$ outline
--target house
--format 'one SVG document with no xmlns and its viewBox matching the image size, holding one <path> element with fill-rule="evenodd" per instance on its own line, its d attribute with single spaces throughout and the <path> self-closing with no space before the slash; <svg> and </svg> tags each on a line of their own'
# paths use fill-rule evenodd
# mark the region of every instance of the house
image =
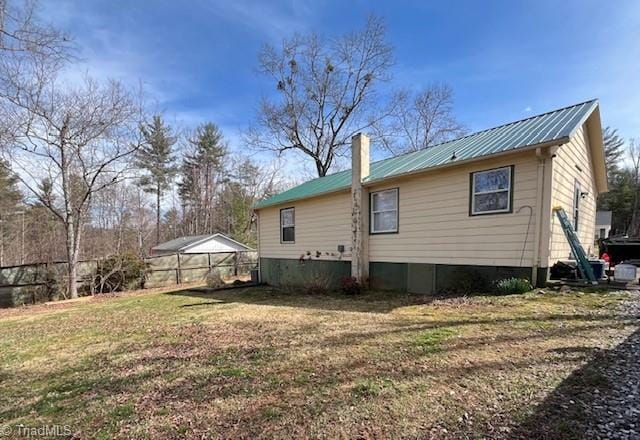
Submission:
<svg viewBox="0 0 640 440">
<path fill-rule="evenodd" d="M 428 293 L 449 287 L 455 279 L 469 272 L 492 280 L 513 276 L 526 277 L 538 285 L 547 280 L 549 269 L 557 260 L 569 258 L 570 248 L 552 208 L 559 205 L 567 212 L 587 253 L 592 253 L 597 195 L 608 190 L 598 100 L 592 100 L 479 132 L 423 150 L 369 163 L 369 139 L 360 133 L 352 138 L 352 169 L 312 180 L 259 202 L 255 207 L 258 218 L 258 249 L 261 280 L 269 284 L 306 283 L 325 280 L 336 285 L 341 276 L 353 276 L 362 281 L 368 280 L 374 287 Z"/>
<path fill-rule="evenodd" d="M 612 211 L 596 211 L 595 230 L 595 243 L 600 239 L 605 239 L 609 237 L 611 229 L 612 219 Z"/>
<path fill-rule="evenodd" d="M 181 254 L 215 253 L 252 251 L 253 249 L 246 245 L 236 241 L 220 233 L 192 236 L 183 236 L 160 244 L 152 248 L 151 252 L 154 256 L 180 253 Z"/>
</svg>

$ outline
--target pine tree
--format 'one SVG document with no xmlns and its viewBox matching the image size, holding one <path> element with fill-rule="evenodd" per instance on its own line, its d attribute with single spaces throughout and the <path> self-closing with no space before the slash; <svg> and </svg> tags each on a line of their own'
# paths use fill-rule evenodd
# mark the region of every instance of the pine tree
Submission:
<svg viewBox="0 0 640 440">
<path fill-rule="evenodd" d="M 626 148 L 625 141 L 618 134 L 617 130 L 607 126 L 603 131 L 603 142 L 605 154 L 605 160 L 609 190 L 607 193 L 599 195 L 597 203 L 598 210 L 609 210 L 614 211 L 612 229 L 614 233 L 626 233 L 631 220 L 630 181 L 628 174 L 625 169 L 620 169 L 620 163 L 626 152 Z"/>
<path fill-rule="evenodd" d="M 136 152 L 136 165 L 146 172 L 140 179 L 139 183 L 146 192 L 155 194 L 156 198 L 156 244 L 160 242 L 161 224 L 161 200 L 164 193 L 170 186 L 171 181 L 175 177 L 177 170 L 173 153 L 173 146 L 177 140 L 170 127 L 165 124 L 160 115 L 155 115 L 150 123 L 143 124 L 140 128 L 144 142 L 141 148 Z"/>
<path fill-rule="evenodd" d="M 0 160 L 0 214 L 9 212 L 15 209 L 22 198 L 22 195 L 18 187 L 18 180 L 11 170 L 8 163 Z"/>
<path fill-rule="evenodd" d="M 194 134 L 189 140 L 192 151 L 185 155 L 181 171 L 182 177 L 179 187 L 179 192 L 182 202 L 186 221 L 191 224 L 191 233 L 195 234 L 215 232 L 216 227 L 214 213 L 216 204 L 215 199 L 225 181 L 224 161 L 227 154 L 227 146 L 222 133 L 218 126 L 213 123 L 205 123 L 197 128 Z"/>
<path fill-rule="evenodd" d="M 605 159 L 608 177 L 611 182 L 615 179 L 615 174 L 619 169 L 619 163 L 625 153 L 625 141 L 618 135 L 617 130 L 610 127 L 606 127 L 603 132 L 603 139 L 605 154 Z"/>
<path fill-rule="evenodd" d="M 18 187 L 18 179 L 12 172 L 7 162 L 0 161 L 0 266 L 3 266 L 5 262 L 5 243 L 10 240 L 10 228 L 4 224 L 8 222 L 9 216 L 15 214 L 22 199 L 22 195 Z"/>
</svg>

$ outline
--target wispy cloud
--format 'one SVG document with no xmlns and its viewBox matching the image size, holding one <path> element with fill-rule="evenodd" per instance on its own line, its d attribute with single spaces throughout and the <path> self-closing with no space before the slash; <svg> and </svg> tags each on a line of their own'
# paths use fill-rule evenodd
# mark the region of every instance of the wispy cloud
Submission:
<svg viewBox="0 0 640 440">
<path fill-rule="evenodd" d="M 242 26 L 245 30 L 265 36 L 272 41 L 278 41 L 294 33 L 308 29 L 313 12 L 319 4 L 308 1 L 293 1 L 287 2 L 271 1 L 233 0 L 235 1 L 217 0 L 202 3 L 210 14 L 238 26 Z"/>
</svg>

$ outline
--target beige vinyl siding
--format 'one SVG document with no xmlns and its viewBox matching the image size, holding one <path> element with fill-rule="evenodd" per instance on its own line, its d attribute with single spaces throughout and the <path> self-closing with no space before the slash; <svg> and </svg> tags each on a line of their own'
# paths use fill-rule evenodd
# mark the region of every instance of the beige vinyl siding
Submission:
<svg viewBox="0 0 640 440">
<path fill-rule="evenodd" d="M 297 201 L 288 204 L 266 208 L 259 210 L 259 250 L 261 258 L 281 258 L 296 259 L 310 251 L 314 259 L 317 251 L 322 252 L 322 259 L 338 260 L 340 256 L 337 251 L 338 245 L 345 245 L 345 253 L 341 259 L 350 259 L 351 237 L 351 213 L 350 194 L 347 190 L 338 193 L 305 200 Z M 280 243 L 280 209 L 295 207 L 295 243 Z M 327 252 L 334 255 L 326 255 Z"/>
<path fill-rule="evenodd" d="M 595 222 L 596 200 L 597 195 L 595 185 L 591 154 L 587 132 L 583 125 L 576 133 L 567 144 L 563 145 L 559 148 L 553 161 L 553 175 L 552 206 L 562 206 L 573 223 L 573 205 L 574 189 L 576 180 L 580 183 L 581 191 L 588 193 L 587 197 L 581 200 L 578 236 L 587 254 L 594 252 L 593 245 Z M 551 220 L 551 231 L 549 264 L 553 265 L 558 259 L 567 259 L 570 254 L 570 248 L 555 214 Z M 581 170 L 576 169 L 576 164 Z"/>
<path fill-rule="evenodd" d="M 409 262 L 420 263 L 531 266 L 535 231 L 535 212 L 537 184 L 537 164 L 534 151 L 528 151 L 447 169 L 414 176 L 370 188 L 371 191 L 399 187 L 399 230 L 398 234 L 374 235 L 369 236 L 369 254 L 371 262 Z M 514 164 L 513 201 L 513 212 L 473 216 L 469 216 L 470 188 L 470 173 Z M 529 221 L 529 233 L 525 244 L 525 237 Z M 521 208 L 526 205 L 532 208 Z"/>
</svg>

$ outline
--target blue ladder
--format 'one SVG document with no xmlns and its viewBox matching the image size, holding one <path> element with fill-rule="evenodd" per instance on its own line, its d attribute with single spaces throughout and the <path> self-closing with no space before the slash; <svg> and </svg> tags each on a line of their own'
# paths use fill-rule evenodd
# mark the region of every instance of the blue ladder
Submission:
<svg viewBox="0 0 640 440">
<path fill-rule="evenodd" d="M 573 226 L 569 220 L 566 213 L 562 207 L 556 205 L 553 209 L 557 216 L 571 249 L 572 253 L 576 259 L 578 267 L 583 278 L 585 278 L 592 284 L 597 284 L 597 280 L 584 250 L 576 234 Z"/>
</svg>

